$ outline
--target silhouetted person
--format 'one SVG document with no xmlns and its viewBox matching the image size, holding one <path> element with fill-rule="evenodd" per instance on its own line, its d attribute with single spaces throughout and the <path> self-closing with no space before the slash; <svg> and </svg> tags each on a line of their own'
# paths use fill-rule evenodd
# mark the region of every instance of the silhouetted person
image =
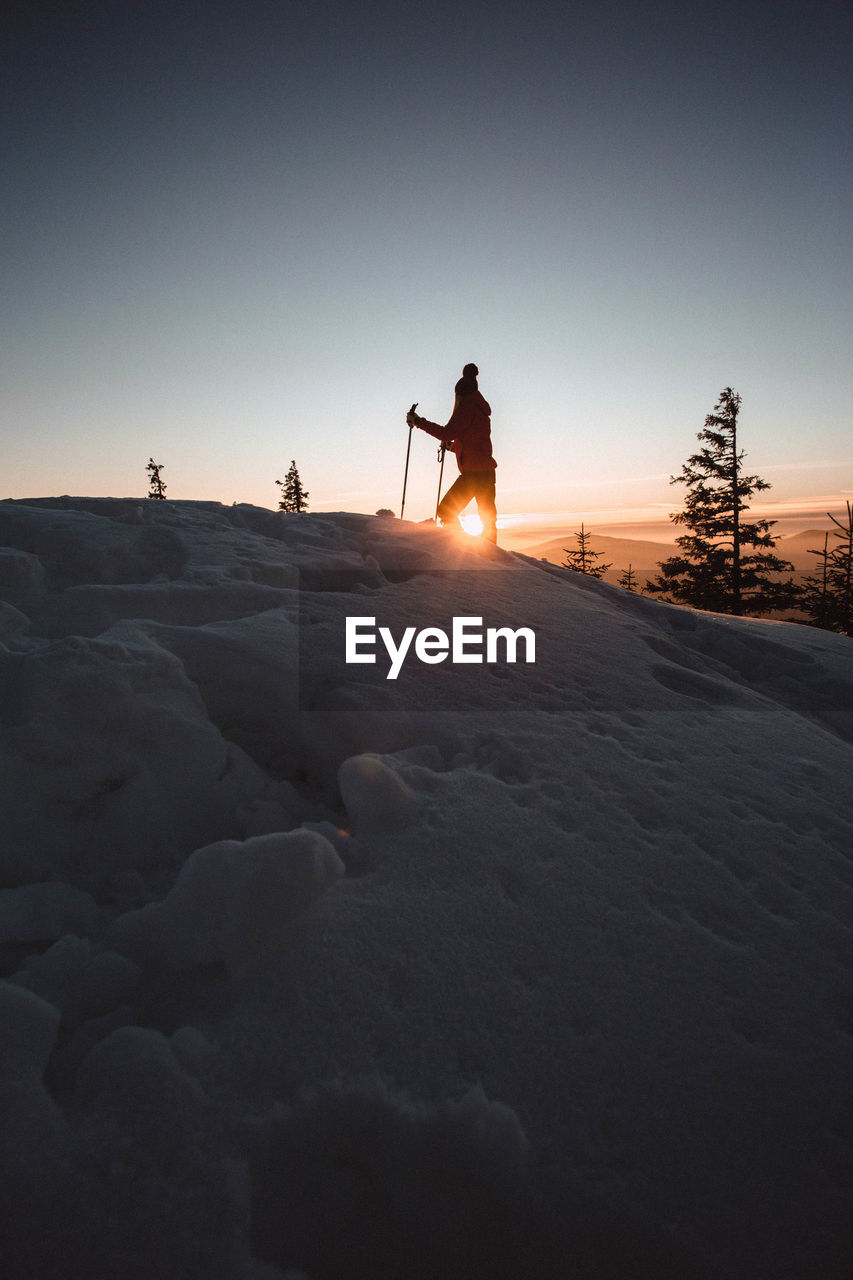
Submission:
<svg viewBox="0 0 853 1280">
<path fill-rule="evenodd" d="M 478 512 L 483 526 L 483 536 L 496 543 L 495 471 L 497 465 L 491 453 L 490 407 L 479 391 L 477 382 L 478 368 L 474 363 L 464 365 L 462 378 L 456 383 L 454 407 L 449 422 L 443 426 L 430 422 L 410 410 L 406 421 L 422 429 L 439 440 L 456 454 L 460 475 L 443 497 L 437 509 L 438 518 L 443 525 L 459 523 L 459 515 L 472 499 L 476 499 Z"/>
</svg>

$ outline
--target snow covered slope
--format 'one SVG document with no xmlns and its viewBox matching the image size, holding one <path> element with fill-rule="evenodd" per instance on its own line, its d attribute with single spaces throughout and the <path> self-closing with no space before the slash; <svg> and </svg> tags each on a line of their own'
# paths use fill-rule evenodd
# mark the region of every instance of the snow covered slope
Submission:
<svg viewBox="0 0 853 1280">
<path fill-rule="evenodd" d="M 49 499 L 0 503 L 0 960 L 4 1277 L 344 1278 L 607 1277 L 842 1280 L 851 1274 L 853 774 L 853 678 L 849 640 L 806 628 L 684 611 L 429 527 L 358 515 L 296 516 L 209 503 Z M 345 663 L 346 617 L 372 618 L 394 638 L 463 617 L 536 634 L 534 661 L 424 662 L 411 649 L 394 680 L 380 639 L 374 665 Z"/>
</svg>

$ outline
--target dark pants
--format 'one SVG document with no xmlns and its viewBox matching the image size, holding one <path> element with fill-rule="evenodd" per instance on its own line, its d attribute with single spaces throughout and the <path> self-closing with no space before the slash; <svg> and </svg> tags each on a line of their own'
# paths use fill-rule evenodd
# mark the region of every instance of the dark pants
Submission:
<svg viewBox="0 0 853 1280">
<path fill-rule="evenodd" d="M 495 496 L 496 478 L 494 469 L 482 472 L 463 472 L 446 493 L 438 506 L 437 515 L 442 524 L 453 524 L 472 498 L 476 498 L 478 511 L 483 527 L 483 536 L 493 542 L 497 542 Z"/>
</svg>

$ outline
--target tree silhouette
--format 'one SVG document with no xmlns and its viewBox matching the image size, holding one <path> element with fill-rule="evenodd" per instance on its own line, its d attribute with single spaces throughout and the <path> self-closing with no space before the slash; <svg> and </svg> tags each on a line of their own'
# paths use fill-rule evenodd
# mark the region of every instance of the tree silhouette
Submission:
<svg viewBox="0 0 853 1280">
<path fill-rule="evenodd" d="M 757 475 L 742 474 L 743 451 L 737 449 L 737 420 L 742 398 L 728 386 L 721 393 L 713 414 L 706 415 L 704 430 L 696 436 L 704 446 L 684 464 L 681 474 L 670 478 L 670 483 L 686 483 L 685 511 L 671 514 L 672 521 L 686 526 L 690 532 L 675 540 L 682 553 L 659 563 L 661 574 L 647 583 L 645 590 L 672 602 L 735 615 L 760 613 L 789 606 L 797 592 L 791 579 L 781 583 L 769 575 L 793 571 L 791 563 L 770 553 L 776 542 L 769 532 L 774 521 L 758 520 L 747 522 L 742 518 L 753 493 L 771 487 Z"/>
<path fill-rule="evenodd" d="M 828 548 L 829 532 L 825 532 L 823 549 L 808 549 L 808 553 L 820 557 L 821 566 L 819 574 L 811 574 L 804 577 L 801 586 L 802 593 L 799 606 L 806 613 L 809 623 L 817 627 L 831 629 L 829 622 L 830 606 L 829 577 L 829 552 Z"/>
<path fill-rule="evenodd" d="M 146 469 L 149 474 L 149 491 L 147 495 L 148 499 L 154 499 L 165 500 L 165 491 L 167 487 L 161 478 L 160 473 L 163 468 L 164 464 L 158 464 L 154 463 L 153 458 L 149 458 L 149 462 Z"/>
<path fill-rule="evenodd" d="M 819 557 L 821 564 L 820 575 L 810 575 L 804 578 L 801 605 L 811 625 L 849 635 L 853 633 L 853 619 L 851 615 L 851 580 L 853 576 L 853 508 L 848 500 L 846 526 L 831 514 L 827 513 L 837 528 L 826 533 L 823 550 L 809 549 L 809 553 Z M 830 533 L 840 541 L 840 545 L 829 550 Z"/>
<path fill-rule="evenodd" d="M 853 634 L 853 617 L 851 617 L 851 579 L 853 579 L 853 509 L 849 500 L 846 504 L 847 510 L 847 522 L 846 527 L 834 517 L 830 516 L 837 528 L 833 535 L 841 540 L 841 545 L 835 548 L 830 557 L 832 563 L 830 579 L 839 609 L 838 620 L 838 629 L 849 635 Z"/>
<path fill-rule="evenodd" d="M 290 513 L 300 513 L 307 510 L 307 500 L 310 495 L 304 490 L 294 459 L 291 464 L 284 481 L 278 480 L 274 482 L 281 487 L 282 491 L 278 509 Z"/>
<path fill-rule="evenodd" d="M 637 589 L 637 583 L 636 576 L 633 571 L 631 562 L 628 567 L 625 571 L 624 569 L 618 580 L 618 585 L 634 593 Z"/>
<path fill-rule="evenodd" d="M 374 513 L 378 516 L 388 518 L 396 518 L 394 511 L 388 508 L 380 508 Z"/>
<path fill-rule="evenodd" d="M 585 531 L 583 522 L 580 531 L 574 535 L 578 543 L 577 549 L 562 548 L 567 553 L 567 558 L 562 567 L 567 567 L 586 575 L 598 579 L 602 578 L 605 571 L 612 567 L 610 563 L 598 565 L 594 561 L 605 553 L 592 551 L 589 545 L 591 534 Z"/>
</svg>

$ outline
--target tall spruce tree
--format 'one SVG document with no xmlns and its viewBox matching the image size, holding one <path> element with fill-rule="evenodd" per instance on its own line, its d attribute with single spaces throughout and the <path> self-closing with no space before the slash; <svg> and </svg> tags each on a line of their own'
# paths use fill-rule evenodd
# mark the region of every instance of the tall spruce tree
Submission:
<svg viewBox="0 0 853 1280">
<path fill-rule="evenodd" d="M 149 462 L 146 469 L 149 474 L 149 491 L 147 495 L 149 499 L 165 500 L 165 491 L 167 486 L 162 480 L 160 474 L 163 468 L 164 464 L 158 464 L 154 463 L 153 458 L 149 458 Z"/>
<path fill-rule="evenodd" d="M 743 451 L 738 451 L 737 422 L 741 400 L 729 386 L 722 391 L 713 413 L 706 416 L 704 430 L 696 436 L 702 443 L 701 451 L 690 456 L 679 475 L 669 481 L 688 485 L 684 511 L 672 514 L 670 518 L 690 531 L 675 541 L 682 553 L 659 563 L 661 574 L 646 583 L 645 590 L 672 602 L 735 615 L 761 613 L 790 606 L 796 592 L 791 578 L 782 583 L 776 575 L 794 570 L 793 565 L 771 553 L 776 539 L 769 533 L 774 521 L 744 519 L 752 493 L 770 488 L 769 483 L 754 475 L 744 475 L 742 469 Z"/>
<path fill-rule="evenodd" d="M 605 571 L 611 567 L 611 563 L 597 565 L 595 561 L 605 553 L 592 551 L 589 544 L 592 535 L 585 531 L 583 522 L 580 531 L 575 534 L 578 545 L 577 549 L 562 548 L 567 555 L 567 559 L 563 563 L 563 567 L 568 567 L 578 572 L 598 579 L 602 578 Z"/>
<path fill-rule="evenodd" d="M 304 490 L 294 459 L 291 464 L 284 481 L 277 480 L 276 484 L 280 486 L 282 491 L 278 509 L 290 513 L 300 513 L 307 510 L 307 501 L 310 495 Z"/>
</svg>

